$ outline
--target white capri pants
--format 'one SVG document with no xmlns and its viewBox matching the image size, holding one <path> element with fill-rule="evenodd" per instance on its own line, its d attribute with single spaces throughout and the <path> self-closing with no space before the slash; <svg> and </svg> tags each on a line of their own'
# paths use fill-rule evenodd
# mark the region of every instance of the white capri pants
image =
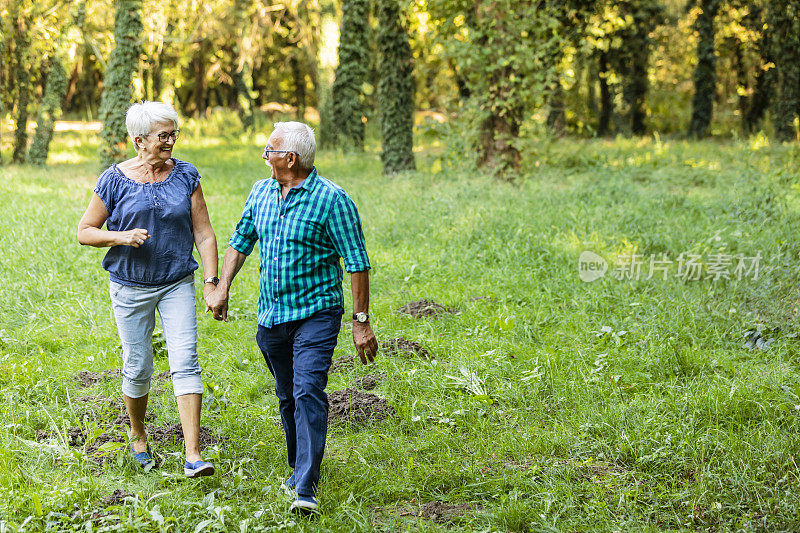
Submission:
<svg viewBox="0 0 800 533">
<path fill-rule="evenodd" d="M 168 360 L 175 397 L 193 393 L 202 394 L 203 387 L 197 353 L 197 326 L 194 289 L 194 274 L 189 275 L 179 281 L 156 287 L 137 287 L 124 285 L 111 281 L 109 289 L 114 317 L 116 322 L 123 352 L 122 393 L 131 398 L 137 398 L 148 394 L 153 371 L 153 360 L 152 337 L 155 325 L 155 312 L 157 308 L 161 318 L 168 354 Z"/>
</svg>

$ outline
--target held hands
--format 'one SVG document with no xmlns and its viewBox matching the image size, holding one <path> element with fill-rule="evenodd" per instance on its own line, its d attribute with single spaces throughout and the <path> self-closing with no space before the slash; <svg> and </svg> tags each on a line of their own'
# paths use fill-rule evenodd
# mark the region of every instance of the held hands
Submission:
<svg viewBox="0 0 800 533">
<path fill-rule="evenodd" d="M 227 313 L 228 309 L 228 295 L 227 291 L 218 287 L 216 289 L 212 288 L 208 288 L 208 292 L 204 291 L 204 298 L 206 306 L 206 312 L 212 312 L 214 319 L 220 321 L 228 321 Z"/>
<path fill-rule="evenodd" d="M 369 323 L 362 323 L 355 321 L 353 323 L 353 340 L 358 354 L 361 360 L 362 364 L 368 364 L 368 362 L 374 362 L 374 358 L 378 350 L 378 346 L 376 338 Z"/>
<path fill-rule="evenodd" d="M 134 229 L 120 232 L 120 239 L 119 245 L 125 245 L 137 248 L 143 244 L 150 236 L 146 229 L 136 228 Z"/>
</svg>

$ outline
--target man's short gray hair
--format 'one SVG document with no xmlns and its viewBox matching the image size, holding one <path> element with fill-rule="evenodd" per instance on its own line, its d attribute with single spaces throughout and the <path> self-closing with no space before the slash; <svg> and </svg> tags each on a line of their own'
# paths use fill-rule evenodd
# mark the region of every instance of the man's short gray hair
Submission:
<svg viewBox="0 0 800 533">
<path fill-rule="evenodd" d="M 143 101 L 145 102 L 132 104 L 128 109 L 126 115 L 126 125 L 128 134 L 132 141 L 136 144 L 135 137 L 140 136 L 145 136 L 151 132 L 155 124 L 170 121 L 174 124 L 174 128 L 178 129 L 179 125 L 177 112 L 168 104 L 161 102 Z"/>
<path fill-rule="evenodd" d="M 280 134 L 282 140 L 281 149 L 292 151 L 298 154 L 299 162 L 301 168 L 309 170 L 313 167 L 316 150 L 316 143 L 314 134 L 314 130 L 304 123 L 294 122 L 279 122 L 274 124 L 274 130 Z"/>
</svg>

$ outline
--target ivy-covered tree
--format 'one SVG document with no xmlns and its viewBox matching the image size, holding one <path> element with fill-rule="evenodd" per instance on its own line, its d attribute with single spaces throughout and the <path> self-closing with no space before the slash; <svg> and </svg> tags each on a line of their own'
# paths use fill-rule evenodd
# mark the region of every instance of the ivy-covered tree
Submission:
<svg viewBox="0 0 800 533">
<path fill-rule="evenodd" d="M 565 2 L 535 2 L 531 0 L 430 0 L 428 4 L 431 17 L 446 51 L 455 59 L 458 69 L 463 75 L 471 97 L 466 109 L 470 126 L 469 144 L 477 155 L 477 164 L 503 179 L 513 179 L 515 171 L 521 166 L 521 156 L 517 143 L 525 116 L 542 107 L 550 88 L 554 87 L 559 73 L 556 58 L 566 39 L 560 21 Z"/>
<path fill-rule="evenodd" d="M 362 119 L 364 111 L 362 87 L 367 77 L 369 42 L 368 44 L 369 29 L 368 25 L 369 7 L 368 0 L 344 0 L 342 4 L 342 18 L 340 28 L 340 37 L 338 49 L 338 64 L 331 90 L 332 98 L 333 127 L 332 136 L 335 145 L 344 149 L 360 151 L 364 149 L 364 126 Z"/>
<path fill-rule="evenodd" d="M 11 17 L 13 26 L 14 46 L 14 65 L 15 71 L 13 75 L 16 83 L 15 93 L 16 97 L 15 131 L 12 156 L 12 162 L 20 164 L 25 162 L 26 158 L 28 137 L 27 131 L 28 109 L 30 94 L 30 66 L 29 62 L 30 44 L 29 29 L 30 21 L 26 12 L 20 1 L 14 0 L 11 5 Z"/>
<path fill-rule="evenodd" d="M 414 82 L 413 75 L 412 53 L 407 32 L 402 23 L 397 0 L 378 0 L 377 6 L 379 62 L 378 102 L 381 131 L 383 173 L 390 174 L 415 169 L 413 149 Z"/>
<path fill-rule="evenodd" d="M 717 55 L 715 49 L 715 41 L 716 33 L 714 24 L 721 2 L 720 0 L 699 0 L 699 11 L 695 24 L 695 29 L 698 35 L 697 54 L 697 65 L 694 72 L 694 91 L 692 116 L 689 131 L 690 135 L 699 138 L 706 137 L 712 118 L 717 76 L 716 71 Z"/>
<path fill-rule="evenodd" d="M 800 112 L 800 0 L 776 0 L 770 3 L 770 24 L 772 28 L 772 37 L 773 41 L 777 83 L 776 90 L 776 97 L 772 106 L 772 113 L 776 136 L 780 141 L 795 140 L 797 136 L 794 123 L 796 118 Z"/>
<path fill-rule="evenodd" d="M 102 140 L 99 152 L 101 167 L 124 159 L 127 140 L 127 133 L 125 123 L 125 114 L 131 102 L 131 88 L 133 75 L 138 69 L 139 60 L 142 52 L 140 41 L 142 30 L 141 14 L 142 0 L 120 0 L 115 17 L 114 35 L 115 47 L 111 54 L 104 78 L 104 86 L 99 115 L 103 125 L 100 136 Z"/>
<path fill-rule="evenodd" d="M 45 165 L 47 158 L 50 144 L 53 134 L 55 121 L 61 116 L 63 102 L 66 94 L 67 84 L 66 72 L 61 61 L 55 53 L 50 56 L 50 67 L 47 74 L 47 79 L 43 98 L 40 106 L 36 132 L 28 154 L 28 162 L 35 165 Z"/>
<path fill-rule="evenodd" d="M 748 13 L 744 21 L 744 27 L 757 36 L 753 45 L 758 56 L 754 63 L 755 71 L 751 97 L 747 97 L 746 105 L 742 115 L 743 130 L 747 133 L 751 133 L 757 130 L 761 126 L 773 96 L 775 83 L 775 60 L 773 56 L 772 35 L 771 29 L 766 29 L 767 8 L 764 4 L 766 0 L 758 2 L 750 2 Z"/>
</svg>

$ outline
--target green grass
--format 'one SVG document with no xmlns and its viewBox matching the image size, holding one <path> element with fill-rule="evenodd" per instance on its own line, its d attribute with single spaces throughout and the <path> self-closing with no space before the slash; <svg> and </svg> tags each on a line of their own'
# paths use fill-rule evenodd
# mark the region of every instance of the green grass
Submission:
<svg viewBox="0 0 800 533">
<path fill-rule="evenodd" d="M 224 325 L 202 315 L 199 322 L 201 363 L 215 400 L 204 410 L 202 423 L 226 440 L 208 452 L 221 473 L 198 481 L 182 481 L 180 446 L 157 448 L 165 462 L 159 470 L 142 475 L 125 456 L 100 464 L 58 438 L 36 442 L 36 432 L 107 424 L 73 399 L 88 394 L 118 396 L 119 379 L 81 389 L 72 377 L 80 371 L 119 368 L 120 356 L 101 259 L 105 251 L 79 247 L 74 234 L 96 178 L 96 138 L 84 133 L 57 134 L 49 168 L 0 167 L 0 301 L 4 302 L 0 328 L 0 530 L 189 531 L 288 529 L 344 531 L 488 530 L 499 531 L 713 529 L 800 529 L 798 314 L 797 278 L 800 271 L 800 149 L 753 139 L 727 143 L 648 140 L 530 142 L 525 148 L 525 170 L 514 183 L 498 182 L 457 165 L 451 153 L 429 146 L 419 154 L 420 172 L 389 178 L 382 176 L 376 150 L 357 157 L 322 151 L 316 161 L 321 173 L 346 188 L 360 208 L 372 264 L 371 317 L 379 340 L 402 337 L 419 342 L 436 355 L 435 363 L 380 353 L 376 369 L 360 367 L 330 377 L 329 392 L 351 386 L 354 378 L 378 371 L 387 375 L 375 391 L 394 406 L 397 417 L 366 427 L 336 426 L 330 430 L 319 495 L 323 513 L 314 522 L 287 516 L 288 500 L 277 488 L 288 474 L 272 379 L 254 344 L 258 259 L 251 256 L 233 284 L 231 322 Z M 258 153 L 267 137 L 225 138 L 189 134 L 180 140 L 175 156 L 196 163 L 222 251 L 253 182 L 268 175 Z M 578 277 L 578 254 L 589 249 L 611 261 L 616 254 L 738 254 L 763 256 L 761 278 L 725 281 L 617 280 L 610 276 L 585 284 Z M 424 297 L 461 311 L 438 319 L 414 319 L 395 312 L 401 305 Z M 418 516 L 423 503 L 469 504 L 473 509 L 444 524 Z M 156 424 L 177 423 L 177 412 L 168 381 L 151 399 Z M 745 332 L 759 326 L 772 341 L 767 351 L 743 348 Z M 118 488 L 137 495 L 133 503 L 105 509 L 101 499 Z M 342 331 L 335 357 L 354 353 L 348 328 Z M 156 372 L 166 370 L 165 358 L 157 359 Z"/>
</svg>

